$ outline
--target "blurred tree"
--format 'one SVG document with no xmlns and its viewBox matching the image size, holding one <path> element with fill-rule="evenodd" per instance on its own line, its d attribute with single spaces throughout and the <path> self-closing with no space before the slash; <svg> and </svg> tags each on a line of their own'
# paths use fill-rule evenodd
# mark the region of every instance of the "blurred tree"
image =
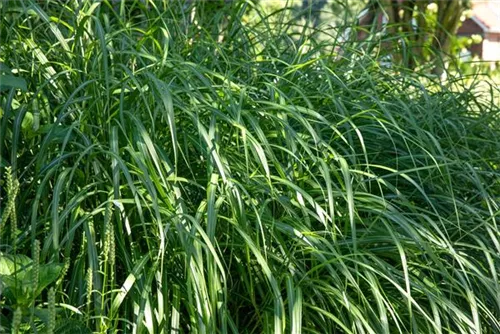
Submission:
<svg viewBox="0 0 500 334">
<path fill-rule="evenodd" d="M 385 34 L 398 36 L 399 47 L 404 47 L 406 51 L 411 51 L 405 59 L 406 65 L 412 68 L 420 63 L 429 61 L 434 58 L 434 71 L 437 75 L 443 72 L 444 59 L 450 54 L 451 41 L 460 24 L 463 12 L 471 7 L 471 0 L 449 0 L 443 1 L 421 0 L 367 0 L 365 8 L 358 17 L 358 28 L 356 36 L 357 40 L 364 40 L 377 31 L 384 30 Z"/>
<path fill-rule="evenodd" d="M 312 23 L 313 27 L 315 27 L 319 24 L 321 11 L 326 4 L 327 4 L 327 0 L 302 0 L 302 9 L 307 19 L 308 18 Z"/>
<path fill-rule="evenodd" d="M 341 26 L 352 20 L 366 4 L 364 1 L 356 0 L 302 0 L 300 8 L 304 18 L 312 23 L 313 26 L 317 26 L 322 19 L 328 21 L 331 25 Z M 321 18 L 320 18 L 322 10 L 328 14 Z"/>
<path fill-rule="evenodd" d="M 259 0 L 183 0 L 179 0 L 184 2 L 184 8 L 187 9 L 188 15 L 188 20 L 189 24 L 195 24 L 200 30 L 200 34 L 198 38 L 203 35 L 207 35 L 220 42 L 224 41 L 224 35 L 227 34 L 230 29 L 232 24 L 235 24 L 234 19 L 240 17 L 242 12 L 247 8 L 259 3 Z"/>
</svg>

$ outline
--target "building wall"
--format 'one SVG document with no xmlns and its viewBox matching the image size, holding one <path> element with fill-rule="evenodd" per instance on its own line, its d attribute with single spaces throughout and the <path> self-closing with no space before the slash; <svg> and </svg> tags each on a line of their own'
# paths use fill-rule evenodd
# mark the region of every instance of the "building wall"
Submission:
<svg viewBox="0 0 500 334">
<path fill-rule="evenodd" d="M 472 35 L 479 35 L 484 38 L 484 32 L 482 28 L 473 20 L 469 18 L 469 19 L 465 20 L 459 28 L 457 32 L 457 36 L 464 36 L 469 37 Z M 472 45 L 468 48 L 472 55 L 481 58 L 483 57 L 483 42 Z"/>
<path fill-rule="evenodd" d="M 473 56 L 477 56 L 480 58 L 484 57 L 483 56 L 483 46 L 484 40 L 483 42 L 476 44 L 471 45 L 468 49 L 470 49 L 469 50 Z"/>
<path fill-rule="evenodd" d="M 486 33 L 483 39 L 483 53 L 482 57 L 484 61 L 491 61 L 493 62 L 500 61 L 500 33 Z"/>
<path fill-rule="evenodd" d="M 466 20 L 465 20 L 459 28 L 457 34 L 459 35 L 468 36 L 474 34 L 478 34 L 483 35 L 483 31 L 481 27 L 471 19 L 470 18 Z"/>
</svg>

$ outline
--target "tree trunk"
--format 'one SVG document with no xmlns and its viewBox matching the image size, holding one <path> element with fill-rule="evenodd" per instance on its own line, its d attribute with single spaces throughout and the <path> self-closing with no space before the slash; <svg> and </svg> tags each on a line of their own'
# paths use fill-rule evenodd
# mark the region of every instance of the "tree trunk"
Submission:
<svg viewBox="0 0 500 334">
<path fill-rule="evenodd" d="M 438 25 L 434 34 L 433 44 L 432 42 L 433 49 L 437 54 L 435 65 L 433 72 L 440 76 L 444 70 L 445 59 L 449 55 L 450 49 L 450 40 L 451 34 L 454 34 L 458 28 L 460 23 L 460 18 L 465 8 L 461 4 L 462 0 L 450 0 L 438 3 Z"/>
<path fill-rule="evenodd" d="M 391 39 L 399 44 L 403 43 L 409 57 L 401 57 L 394 53 L 392 57 L 399 61 L 408 60 L 401 64 L 412 69 L 419 64 L 428 61 L 424 46 L 431 46 L 429 52 L 434 54 L 433 61 L 434 68 L 433 72 L 439 75 L 443 74 L 445 61 L 450 52 L 450 39 L 459 27 L 461 14 L 470 4 L 470 0 L 457 0 L 435 1 L 437 5 L 437 26 L 431 28 L 428 24 L 428 15 L 431 15 L 427 9 L 432 0 L 370 0 L 364 10 L 365 14 L 359 18 L 358 25 L 357 40 L 365 40 L 370 33 L 381 30 L 382 17 L 386 17 L 387 21 L 386 34 L 395 36 L 399 35 L 402 39 Z M 398 49 L 398 44 L 391 48 L 385 47 L 385 49 L 392 50 Z"/>
</svg>

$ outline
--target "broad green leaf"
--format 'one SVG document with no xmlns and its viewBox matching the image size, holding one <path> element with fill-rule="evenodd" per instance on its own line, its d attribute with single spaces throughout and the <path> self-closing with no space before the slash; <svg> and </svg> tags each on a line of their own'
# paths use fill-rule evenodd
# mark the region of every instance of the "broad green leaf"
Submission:
<svg viewBox="0 0 500 334">
<path fill-rule="evenodd" d="M 31 130 L 33 126 L 33 119 L 34 121 L 33 114 L 30 112 L 26 112 L 26 113 L 21 124 L 22 129 L 25 130 Z"/>
<path fill-rule="evenodd" d="M 0 74 L 0 91 L 4 91 L 12 88 L 16 89 L 20 89 L 24 91 L 27 91 L 27 83 L 25 79 L 23 78 L 8 74 Z"/>
<path fill-rule="evenodd" d="M 63 268 L 62 264 L 51 263 L 45 264 L 40 266 L 39 279 L 38 286 L 36 292 L 36 297 L 48 286 L 57 280 L 59 277 Z"/>
<path fill-rule="evenodd" d="M 2 62 L 0 62 L 0 75 L 6 73 L 11 73 L 11 68 L 4 63 Z"/>
<path fill-rule="evenodd" d="M 0 275 L 10 276 L 11 275 L 17 274 L 27 269 L 32 263 L 32 259 L 24 255 L 16 254 L 18 255 L 4 254 L 0 253 Z"/>
<path fill-rule="evenodd" d="M 0 278 L 4 287 L 4 293 L 15 300 L 18 304 L 29 305 L 31 301 L 35 298 L 50 284 L 56 281 L 60 274 L 63 267 L 61 264 L 56 264 L 52 263 L 48 264 L 40 265 L 39 270 L 39 280 L 35 288 L 33 280 L 33 262 L 29 257 L 22 255 L 2 255 L 0 258 Z"/>
</svg>

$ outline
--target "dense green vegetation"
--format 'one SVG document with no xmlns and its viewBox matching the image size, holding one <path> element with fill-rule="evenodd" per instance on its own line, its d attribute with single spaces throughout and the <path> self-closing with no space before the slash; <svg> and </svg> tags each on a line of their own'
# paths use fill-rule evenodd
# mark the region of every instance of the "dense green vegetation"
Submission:
<svg viewBox="0 0 500 334">
<path fill-rule="evenodd" d="M 459 78 L 444 84 L 422 72 L 379 66 L 377 49 L 363 53 L 357 44 L 342 44 L 342 54 L 331 53 L 333 40 L 316 41 L 308 29 L 288 20 L 283 11 L 265 17 L 249 2 L 235 2 L 214 10 L 213 3 L 106 1 L 13 1 L 1 2 L 0 178 L 2 182 L 0 197 L 0 332 L 103 333 L 500 333 L 500 243 L 498 230 L 500 197 L 500 136 L 499 107 L 492 102 L 492 95 L 465 85 Z"/>
</svg>

